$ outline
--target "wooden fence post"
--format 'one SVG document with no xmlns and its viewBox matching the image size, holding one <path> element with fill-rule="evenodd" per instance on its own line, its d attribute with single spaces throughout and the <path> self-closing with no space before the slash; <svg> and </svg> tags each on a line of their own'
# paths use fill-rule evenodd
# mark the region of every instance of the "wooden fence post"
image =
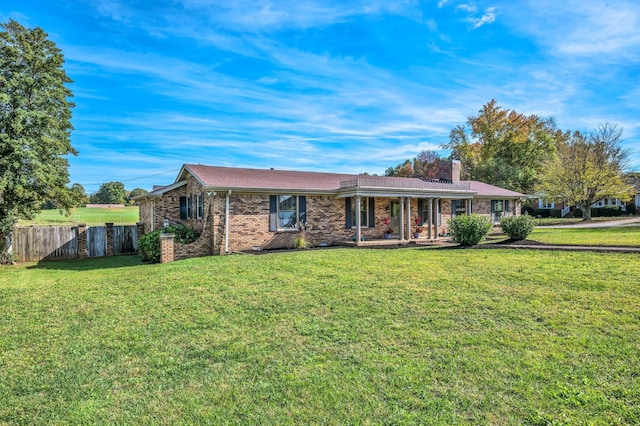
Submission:
<svg viewBox="0 0 640 426">
<path fill-rule="evenodd" d="M 87 250 L 87 241 L 86 224 L 78 224 L 77 230 L 78 246 L 78 259 L 84 259 L 88 257 Z"/>
<path fill-rule="evenodd" d="M 113 256 L 114 254 L 114 249 L 113 251 L 114 245 L 113 241 L 114 239 L 114 228 L 113 230 L 114 223 L 105 223 L 106 227 L 106 239 L 107 243 L 106 252 L 105 256 Z"/>
</svg>

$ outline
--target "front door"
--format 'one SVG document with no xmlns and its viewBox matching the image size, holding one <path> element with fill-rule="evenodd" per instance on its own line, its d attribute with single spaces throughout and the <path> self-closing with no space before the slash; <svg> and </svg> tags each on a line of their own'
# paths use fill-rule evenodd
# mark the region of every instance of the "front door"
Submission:
<svg viewBox="0 0 640 426">
<path fill-rule="evenodd" d="M 390 225 L 394 232 L 395 233 L 399 233 L 400 227 L 400 214 L 401 216 L 400 207 L 400 200 L 391 200 L 390 209 L 390 213 L 391 221 Z"/>
</svg>

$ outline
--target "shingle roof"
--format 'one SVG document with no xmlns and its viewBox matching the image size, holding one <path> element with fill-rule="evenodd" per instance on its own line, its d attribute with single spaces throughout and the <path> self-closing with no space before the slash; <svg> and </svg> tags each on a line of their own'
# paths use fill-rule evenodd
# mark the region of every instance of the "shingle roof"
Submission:
<svg viewBox="0 0 640 426">
<path fill-rule="evenodd" d="M 184 172 L 190 173 L 204 185 L 209 188 L 266 189 L 272 189 L 298 191 L 322 191 L 333 192 L 338 190 L 342 181 L 353 179 L 362 175 L 280 170 L 268 169 L 256 169 L 210 166 L 198 164 L 185 164 L 175 183 L 184 179 Z M 524 195 L 519 193 L 476 181 L 460 181 L 471 186 L 471 191 L 475 191 L 481 196 L 524 197 Z M 388 179 L 394 181 L 390 187 L 399 188 L 397 184 L 399 179 L 406 182 L 408 187 L 420 187 L 409 185 L 414 181 L 426 185 L 422 180 L 415 178 L 376 177 L 375 179 L 382 180 Z"/>
<path fill-rule="evenodd" d="M 463 182 L 467 182 L 471 184 L 471 190 L 478 192 L 478 196 L 489 196 L 512 197 L 524 197 L 527 195 L 499 187 L 481 182 L 477 181 L 460 181 Z"/>
<path fill-rule="evenodd" d="M 208 187 L 233 188 L 262 188 L 269 189 L 334 191 L 340 187 L 340 181 L 354 177 L 356 175 L 278 170 L 270 169 L 250 169 L 187 164 L 183 167 Z M 178 176 L 179 180 L 183 176 Z"/>
</svg>

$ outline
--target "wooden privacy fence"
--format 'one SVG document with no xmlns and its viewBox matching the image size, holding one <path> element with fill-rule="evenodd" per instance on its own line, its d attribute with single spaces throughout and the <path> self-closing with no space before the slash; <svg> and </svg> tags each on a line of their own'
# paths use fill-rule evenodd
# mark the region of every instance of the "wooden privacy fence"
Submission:
<svg viewBox="0 0 640 426">
<path fill-rule="evenodd" d="M 26 262 L 46 260 L 60 260 L 130 254 L 135 254 L 137 250 L 138 233 L 143 231 L 142 224 L 134 225 L 123 225 L 115 226 L 109 223 L 104 226 L 94 226 L 86 227 L 85 225 L 71 226 L 23 227 L 15 227 L 13 234 L 13 251 L 19 256 L 20 260 Z"/>
</svg>

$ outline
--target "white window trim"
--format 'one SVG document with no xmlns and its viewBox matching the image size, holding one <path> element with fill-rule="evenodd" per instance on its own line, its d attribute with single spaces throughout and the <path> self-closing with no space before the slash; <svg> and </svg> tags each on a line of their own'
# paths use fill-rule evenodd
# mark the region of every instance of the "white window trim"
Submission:
<svg viewBox="0 0 640 426">
<path fill-rule="evenodd" d="M 296 225 L 300 223 L 299 196 L 290 194 L 284 194 L 280 195 L 276 195 L 276 209 L 277 231 L 287 232 L 291 232 L 300 231 Z M 295 215 L 296 219 L 293 227 L 285 228 L 280 226 L 281 221 L 280 216 L 280 197 L 295 197 Z"/>
</svg>

